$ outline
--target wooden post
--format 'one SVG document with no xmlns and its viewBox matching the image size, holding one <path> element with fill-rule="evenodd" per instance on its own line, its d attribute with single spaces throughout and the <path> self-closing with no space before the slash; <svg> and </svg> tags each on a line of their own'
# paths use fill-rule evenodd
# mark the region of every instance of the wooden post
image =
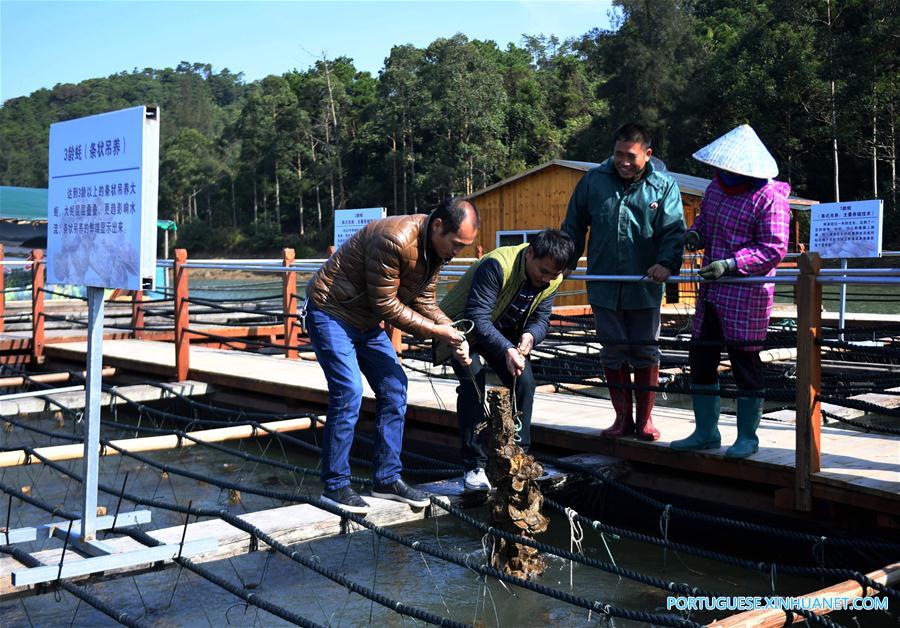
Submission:
<svg viewBox="0 0 900 628">
<path fill-rule="evenodd" d="M 812 508 L 811 475 L 820 471 L 820 444 L 821 410 L 818 396 L 821 389 L 821 348 L 818 344 L 821 338 L 821 313 L 822 299 L 821 286 L 816 280 L 822 265 L 821 259 L 817 253 L 803 253 L 800 259 L 800 273 L 797 280 L 798 306 L 797 327 L 796 439 L 795 466 L 795 509 L 809 512 Z"/>
<path fill-rule="evenodd" d="M 145 337 L 144 322 L 144 313 L 142 304 L 143 298 L 143 291 L 137 290 L 132 292 L 132 314 L 131 325 L 133 329 L 132 337 L 136 339 L 141 339 Z"/>
<path fill-rule="evenodd" d="M 297 345 L 299 341 L 300 325 L 297 316 L 297 299 L 296 272 L 284 272 L 283 277 L 283 300 L 285 357 L 289 359 L 297 359 L 298 355 Z M 295 260 L 295 250 L 291 248 L 283 248 L 283 266 L 290 268 Z"/>
<path fill-rule="evenodd" d="M 32 325 L 33 332 L 32 343 L 32 357 L 38 363 L 42 363 L 44 358 L 43 354 L 45 341 L 44 295 L 45 276 L 44 251 L 40 249 L 33 249 L 32 254 Z"/>
<path fill-rule="evenodd" d="M 190 349 L 188 329 L 189 321 L 189 305 L 188 274 L 187 270 L 183 265 L 187 263 L 187 249 L 176 249 L 174 261 L 175 291 L 174 295 L 175 317 L 176 381 L 183 381 L 187 379 L 189 368 Z"/>
<path fill-rule="evenodd" d="M 0 263 L 0 333 L 4 332 L 5 306 L 5 290 L 4 279 L 5 275 L 4 266 Z M 4 247 L 2 243 L 0 243 L 0 262 L 4 261 Z"/>
</svg>

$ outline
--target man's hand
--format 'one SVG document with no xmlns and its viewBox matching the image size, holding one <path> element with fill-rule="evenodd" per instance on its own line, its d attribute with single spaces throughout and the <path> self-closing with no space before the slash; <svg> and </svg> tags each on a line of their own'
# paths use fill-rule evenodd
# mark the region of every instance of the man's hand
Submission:
<svg viewBox="0 0 900 628">
<path fill-rule="evenodd" d="M 532 334 L 528 332 L 524 332 L 521 337 L 518 344 L 517 349 L 521 356 L 525 356 L 529 355 L 534 345 L 534 338 Z"/>
<path fill-rule="evenodd" d="M 655 264 L 647 270 L 646 276 L 656 282 L 661 283 L 666 281 L 671 276 L 671 271 L 665 266 L 659 264 Z"/>
<path fill-rule="evenodd" d="M 694 230 L 690 230 L 685 234 L 684 248 L 690 252 L 695 252 L 704 247 L 698 232 Z"/>
<path fill-rule="evenodd" d="M 465 342 L 465 336 L 460 331 L 456 330 L 453 326 L 445 324 L 442 324 L 433 326 L 432 333 L 434 338 L 455 349 L 461 346 L 462 343 Z"/>
<path fill-rule="evenodd" d="M 525 358 L 521 355 L 516 347 L 511 347 L 506 352 L 505 356 L 507 369 L 512 376 L 519 376 L 524 372 L 525 364 Z"/>
<path fill-rule="evenodd" d="M 720 260 L 714 261 L 698 270 L 699 276 L 706 280 L 715 280 L 730 272 L 736 271 L 736 263 L 733 258 L 726 260 Z"/>
<path fill-rule="evenodd" d="M 464 366 L 469 366 L 472 364 L 472 360 L 469 354 L 469 345 L 467 341 L 463 341 L 463 342 L 454 352 L 454 357 L 458 362 Z"/>
</svg>

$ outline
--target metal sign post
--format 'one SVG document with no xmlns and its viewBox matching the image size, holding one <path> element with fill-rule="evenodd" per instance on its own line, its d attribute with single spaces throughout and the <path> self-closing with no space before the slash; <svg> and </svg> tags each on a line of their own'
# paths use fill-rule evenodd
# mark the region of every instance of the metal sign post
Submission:
<svg viewBox="0 0 900 628">
<path fill-rule="evenodd" d="M 83 559 L 58 564 L 11 570 L 13 586 L 22 586 L 214 551 L 219 540 L 211 538 L 117 552 L 114 545 L 96 539 L 98 530 L 149 522 L 150 512 L 140 511 L 97 517 L 100 440 L 100 415 L 105 289 L 152 290 L 154 286 L 156 259 L 159 132 L 159 108 L 142 106 L 53 124 L 50 130 L 48 210 L 48 282 L 87 286 L 89 318 L 85 392 L 83 500 L 81 520 L 69 521 L 65 529 L 55 524 L 6 531 L 6 543 L 25 542 L 46 536 L 61 538 Z"/>
<path fill-rule="evenodd" d="M 85 401 L 84 450 L 83 462 L 84 467 L 82 525 L 81 532 L 83 541 L 93 541 L 96 535 L 97 497 L 99 466 L 100 402 L 102 374 L 104 306 L 104 288 L 88 287 L 88 339 L 86 395 Z"/>
<path fill-rule="evenodd" d="M 840 287 L 839 310 L 839 339 L 843 342 L 845 339 L 844 329 L 845 327 L 846 303 L 847 297 L 847 283 L 841 283 Z M 848 267 L 848 258 L 841 258 L 841 269 L 845 271 Z"/>
</svg>

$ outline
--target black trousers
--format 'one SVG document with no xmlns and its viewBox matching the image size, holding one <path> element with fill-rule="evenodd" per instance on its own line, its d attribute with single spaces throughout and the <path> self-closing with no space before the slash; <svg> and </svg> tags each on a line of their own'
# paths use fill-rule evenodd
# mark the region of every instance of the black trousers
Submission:
<svg viewBox="0 0 900 628">
<path fill-rule="evenodd" d="M 761 390 L 765 387 L 762 364 L 759 351 L 749 351 L 742 348 L 728 345 L 726 347 L 737 385 L 741 389 L 751 391 Z M 721 353 L 721 346 L 693 344 L 690 349 L 689 356 L 692 383 L 699 385 L 712 385 L 718 382 L 718 369 Z M 703 321 L 698 340 L 708 342 L 725 342 L 720 319 L 713 305 L 705 302 Z"/>
<path fill-rule="evenodd" d="M 484 361 L 487 362 L 505 386 L 512 387 L 514 379 L 506 367 L 505 360 L 491 359 L 472 352 L 472 365 L 466 368 L 453 358 L 450 362 L 460 383 L 458 387 L 457 412 L 461 442 L 461 455 L 466 471 L 487 466 L 487 457 L 483 444 L 487 439 L 488 433 L 486 429 L 476 434 L 476 426 L 485 420 L 484 409 L 479 397 L 484 400 L 486 373 Z M 521 428 L 519 445 L 527 452 L 530 444 L 530 429 L 536 384 L 530 364 L 526 357 L 524 372 L 515 381 L 516 408 L 520 413 Z"/>
</svg>

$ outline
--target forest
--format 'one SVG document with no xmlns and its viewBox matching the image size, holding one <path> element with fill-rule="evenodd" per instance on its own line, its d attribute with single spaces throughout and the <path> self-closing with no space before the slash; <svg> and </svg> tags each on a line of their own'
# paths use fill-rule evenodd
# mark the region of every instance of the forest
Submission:
<svg viewBox="0 0 900 628">
<path fill-rule="evenodd" d="M 900 2 L 884 0 L 614 0 L 611 29 L 592 28 L 579 37 L 563 41 L 552 35 L 526 35 L 504 48 L 460 34 L 435 40 L 426 47 L 394 45 L 377 76 L 358 70 L 350 57 L 320 58 L 311 66 L 247 83 L 240 72 L 191 61 L 166 69 L 146 68 L 57 86 L 5 101 L 0 109 L 0 185 L 46 187 L 48 130 L 50 123 L 142 104 L 161 106 L 160 217 L 178 222 L 178 245 L 215 254 L 268 252 L 290 245 L 307 257 L 329 245 L 334 208 L 386 207 L 389 215 L 430 210 L 444 195 L 469 193 L 553 158 L 600 162 L 611 153 L 613 129 L 627 121 L 640 121 L 652 131 L 654 152 L 673 171 L 709 177 L 708 169 L 690 158 L 694 151 L 740 123 L 750 123 L 770 149 L 794 194 L 823 201 L 882 198 L 885 206 L 885 248 L 900 248 L 900 221 L 897 204 Z"/>
</svg>

